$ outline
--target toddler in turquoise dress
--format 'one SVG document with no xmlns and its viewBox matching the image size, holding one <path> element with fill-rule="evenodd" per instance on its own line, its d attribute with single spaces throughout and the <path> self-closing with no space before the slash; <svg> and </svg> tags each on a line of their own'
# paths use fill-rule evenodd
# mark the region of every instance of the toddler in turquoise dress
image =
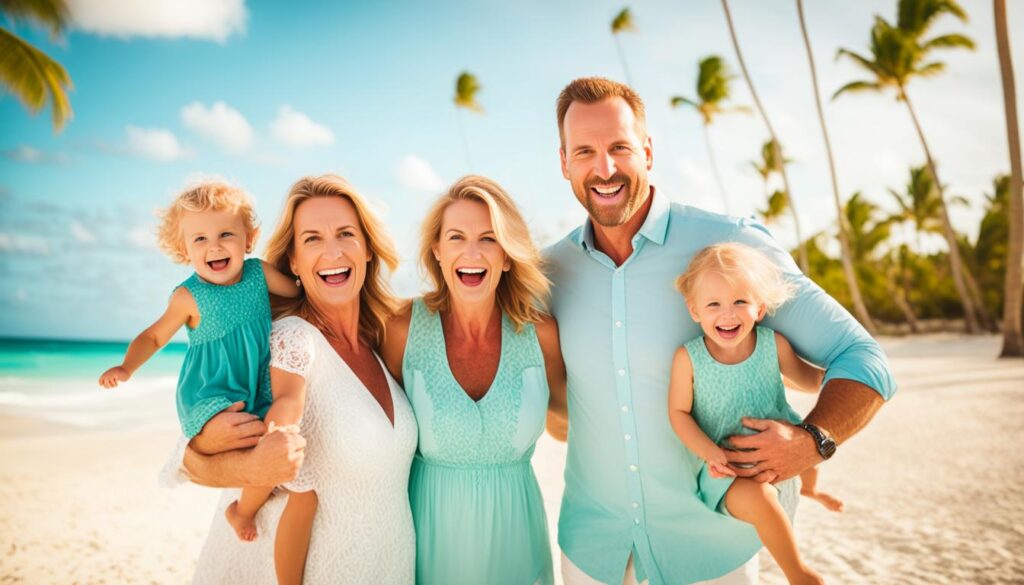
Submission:
<svg viewBox="0 0 1024 585">
<path fill-rule="evenodd" d="M 791 523 L 797 498 L 795 479 L 782 482 L 777 486 L 737 477 L 728 464 L 722 444 L 729 436 L 753 432 L 742 426 L 742 417 L 783 420 L 798 425 L 803 420 L 786 402 L 782 376 L 796 389 L 817 393 L 825 373 L 799 358 L 785 337 L 757 323 L 784 303 L 793 292 L 779 269 L 767 257 L 747 246 L 729 243 L 708 247 L 697 254 L 677 283 L 693 319 L 701 325 L 704 335 L 678 349 L 673 359 L 669 396 L 669 415 L 672 427 L 683 443 L 705 463 L 698 478 L 699 497 L 710 507 L 753 525 L 762 541 L 791 583 L 823 583 L 822 577 L 803 563 L 796 546 Z M 843 502 L 816 489 L 817 471 L 814 467 L 801 475 L 801 493 L 838 512 Z"/>
<path fill-rule="evenodd" d="M 163 214 L 159 237 L 161 246 L 174 262 L 190 264 L 196 272 L 174 289 L 164 315 L 132 341 L 121 364 L 104 371 L 98 383 L 108 389 L 126 381 L 184 325 L 187 329 L 189 344 L 179 376 L 176 395 L 178 417 L 185 437 L 193 438 L 213 416 L 237 402 L 244 402 L 244 411 L 265 418 L 273 401 L 269 375 L 271 314 L 268 292 L 285 298 L 299 295 L 296 284 L 269 264 L 255 258 L 244 258 L 253 248 L 259 231 L 252 205 L 242 190 L 222 183 L 208 182 L 181 193 Z M 229 507 L 229 520 L 243 541 L 256 538 L 255 515 L 269 494 L 260 488 L 246 488 L 240 500 L 246 505 Z"/>
</svg>

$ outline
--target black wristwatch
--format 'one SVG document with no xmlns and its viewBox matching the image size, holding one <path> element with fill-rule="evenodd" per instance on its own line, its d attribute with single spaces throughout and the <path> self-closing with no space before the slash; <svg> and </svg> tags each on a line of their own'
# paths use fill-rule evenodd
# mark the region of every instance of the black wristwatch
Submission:
<svg viewBox="0 0 1024 585">
<path fill-rule="evenodd" d="M 829 437 L 818 427 L 812 424 L 804 423 L 797 425 L 808 432 L 812 437 L 816 445 L 817 450 L 819 454 L 824 460 L 828 460 L 836 452 L 836 444 L 834 440 Z"/>
</svg>

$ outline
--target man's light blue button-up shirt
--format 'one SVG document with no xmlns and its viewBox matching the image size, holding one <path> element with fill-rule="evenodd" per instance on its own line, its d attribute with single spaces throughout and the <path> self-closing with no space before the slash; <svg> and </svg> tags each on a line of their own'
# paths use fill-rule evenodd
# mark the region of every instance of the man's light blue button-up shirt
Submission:
<svg viewBox="0 0 1024 585">
<path fill-rule="evenodd" d="M 699 460 L 683 446 L 671 428 L 666 404 L 672 356 L 678 347 L 701 334 L 673 283 L 696 252 L 711 244 L 730 241 L 748 244 L 767 254 L 798 287 L 797 294 L 763 324 L 782 333 L 801 356 L 826 368 L 826 382 L 832 378 L 852 379 L 869 386 L 888 400 L 896 386 L 881 348 L 844 308 L 804 275 L 763 226 L 751 220 L 724 216 L 677 204 L 655 191 L 648 217 L 633 240 L 633 254 L 620 266 L 595 248 L 590 221 L 545 251 L 553 287 L 552 311 L 559 324 L 561 347 L 568 375 L 569 437 L 564 496 L 559 521 L 559 545 L 571 561 L 591 577 L 605 583 L 621 583 L 630 552 L 634 554 L 640 580 L 649 577 L 651 585 L 673 585 L 714 578 L 732 571 L 751 558 L 761 546 L 751 526 L 708 509 L 696 495 Z"/>
</svg>

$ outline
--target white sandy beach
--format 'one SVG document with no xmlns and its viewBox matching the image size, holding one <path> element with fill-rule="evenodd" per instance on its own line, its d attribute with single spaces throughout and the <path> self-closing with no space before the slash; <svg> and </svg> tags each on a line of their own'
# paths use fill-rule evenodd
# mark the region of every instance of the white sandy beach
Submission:
<svg viewBox="0 0 1024 585">
<path fill-rule="evenodd" d="M 1000 340 L 995 337 L 968 338 L 947 333 L 883 340 L 901 388 L 895 398 L 862 434 L 840 448 L 835 458 L 822 468 L 822 486 L 847 502 L 846 512 L 833 515 L 811 501 L 801 502 L 796 531 L 809 562 L 835 584 L 1023 583 L 1024 579 L 1024 432 L 1024 360 L 996 360 Z M 173 426 L 144 431 L 86 431 L 7 416 L 0 418 L 0 583 L 187 583 L 214 510 L 218 492 L 191 485 L 172 490 L 158 488 L 155 478 L 177 435 Z M 538 445 L 534 463 L 545 495 L 553 537 L 562 487 L 563 446 L 545 436 Z M 762 584 L 785 583 L 769 557 L 762 552 Z M 794 394 L 791 401 L 804 412 L 814 398 Z"/>
</svg>

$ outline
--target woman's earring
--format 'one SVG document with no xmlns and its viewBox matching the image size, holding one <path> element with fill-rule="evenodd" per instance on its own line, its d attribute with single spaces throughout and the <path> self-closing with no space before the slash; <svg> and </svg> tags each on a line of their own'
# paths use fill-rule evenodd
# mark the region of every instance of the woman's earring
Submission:
<svg viewBox="0 0 1024 585">
<path fill-rule="evenodd" d="M 302 286 L 301 280 L 298 278 L 296 278 L 295 281 L 296 286 L 299 288 L 303 287 Z"/>
</svg>

